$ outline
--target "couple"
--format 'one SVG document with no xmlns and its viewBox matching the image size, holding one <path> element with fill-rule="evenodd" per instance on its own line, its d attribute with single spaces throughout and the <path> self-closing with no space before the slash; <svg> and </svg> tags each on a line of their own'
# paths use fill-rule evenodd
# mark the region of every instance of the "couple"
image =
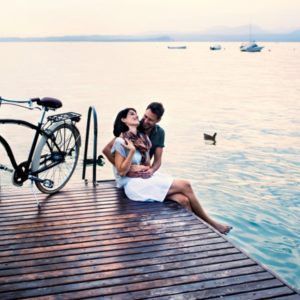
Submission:
<svg viewBox="0 0 300 300">
<path fill-rule="evenodd" d="M 185 180 L 175 179 L 167 175 L 156 172 L 159 168 L 161 164 L 162 153 L 164 145 L 164 132 L 162 128 L 157 125 L 164 113 L 164 109 L 161 103 L 153 102 L 147 108 L 143 118 L 140 123 L 136 110 L 133 108 L 127 108 L 119 112 L 115 120 L 113 133 L 116 138 L 111 141 L 102 151 L 114 166 L 114 172 L 118 188 L 123 188 L 127 197 L 132 200 L 139 201 L 157 201 L 161 202 L 167 199 L 175 201 L 179 203 L 186 208 L 193 212 L 220 232 L 226 234 L 230 231 L 231 227 L 216 221 L 209 217 L 202 207 L 189 182 Z M 150 162 L 153 155 L 154 160 L 151 166 Z"/>
</svg>

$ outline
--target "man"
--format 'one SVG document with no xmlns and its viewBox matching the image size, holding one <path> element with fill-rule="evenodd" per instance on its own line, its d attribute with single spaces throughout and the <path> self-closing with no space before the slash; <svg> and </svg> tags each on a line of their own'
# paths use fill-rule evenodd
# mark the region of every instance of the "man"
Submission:
<svg viewBox="0 0 300 300">
<path fill-rule="evenodd" d="M 127 176 L 132 177 L 141 177 L 146 178 L 150 177 L 160 168 L 161 164 L 162 157 L 164 145 L 165 135 L 164 130 L 157 124 L 161 119 L 164 113 L 164 108 L 162 104 L 158 102 L 151 102 L 147 107 L 143 117 L 140 123 L 140 125 L 143 129 L 150 139 L 152 144 L 150 151 L 150 159 L 154 158 L 151 166 L 147 170 L 143 171 L 135 171 L 133 167 L 127 174 Z M 112 147 L 115 139 L 112 139 L 103 149 L 103 153 L 112 164 L 114 164 L 114 157 L 111 152 Z"/>
</svg>

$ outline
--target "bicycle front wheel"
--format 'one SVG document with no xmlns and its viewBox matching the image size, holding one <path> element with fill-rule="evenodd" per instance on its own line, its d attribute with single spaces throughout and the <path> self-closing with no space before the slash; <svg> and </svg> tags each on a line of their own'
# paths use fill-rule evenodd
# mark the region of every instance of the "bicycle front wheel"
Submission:
<svg viewBox="0 0 300 300">
<path fill-rule="evenodd" d="M 35 155 L 33 160 L 32 169 L 38 179 L 35 183 L 38 189 L 42 192 L 48 194 L 52 194 L 57 192 L 65 186 L 70 179 L 76 167 L 79 158 L 80 142 L 80 135 L 78 130 L 74 125 L 67 123 L 58 123 L 58 125 L 51 129 L 51 138 L 47 137 L 43 137 L 36 149 Z"/>
</svg>

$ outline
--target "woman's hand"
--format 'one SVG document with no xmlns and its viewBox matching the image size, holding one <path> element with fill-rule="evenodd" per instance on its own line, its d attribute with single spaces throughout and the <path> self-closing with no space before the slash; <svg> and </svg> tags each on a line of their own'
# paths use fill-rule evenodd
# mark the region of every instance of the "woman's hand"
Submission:
<svg viewBox="0 0 300 300">
<path fill-rule="evenodd" d="M 136 149 L 134 145 L 131 140 L 130 140 L 126 138 L 123 140 L 125 140 L 125 144 L 124 142 L 123 147 L 130 151 L 133 151 L 133 153 Z"/>
</svg>

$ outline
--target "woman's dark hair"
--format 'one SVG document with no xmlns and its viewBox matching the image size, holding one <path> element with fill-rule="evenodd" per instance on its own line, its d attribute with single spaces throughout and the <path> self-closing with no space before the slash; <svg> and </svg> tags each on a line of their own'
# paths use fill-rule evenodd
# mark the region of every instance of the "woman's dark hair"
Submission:
<svg viewBox="0 0 300 300">
<path fill-rule="evenodd" d="M 160 120 L 164 113 L 164 108 L 162 104 L 162 103 L 157 102 L 154 102 L 150 103 L 147 107 L 148 110 L 149 108 L 152 112 L 152 113 L 156 115 L 159 120 Z"/>
<path fill-rule="evenodd" d="M 115 137 L 119 137 L 122 132 L 125 132 L 129 130 L 128 126 L 120 119 L 122 119 L 127 117 L 129 111 L 132 110 L 135 112 L 137 111 L 133 108 L 126 108 L 122 110 L 121 110 L 118 114 L 115 120 L 113 129 L 113 133 Z"/>
</svg>

